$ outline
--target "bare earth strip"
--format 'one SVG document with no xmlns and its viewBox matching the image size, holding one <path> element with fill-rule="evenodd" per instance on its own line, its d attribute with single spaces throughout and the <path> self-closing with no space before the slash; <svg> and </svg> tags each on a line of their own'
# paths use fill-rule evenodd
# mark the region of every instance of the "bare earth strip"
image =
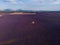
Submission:
<svg viewBox="0 0 60 45">
<path fill-rule="evenodd" d="M 28 14 L 32 15 L 30 14 L 35 15 L 37 13 L 25 13 L 22 12 L 18 13 L 8 13 L 12 15 L 19 14 L 23 14 L 21 15 L 25 14 L 28 15 Z"/>
<path fill-rule="evenodd" d="M 0 45 L 10 44 L 16 42 L 18 40 L 14 39 L 10 39 L 12 40 L 3 41 L 5 42 L 0 42 Z"/>
</svg>

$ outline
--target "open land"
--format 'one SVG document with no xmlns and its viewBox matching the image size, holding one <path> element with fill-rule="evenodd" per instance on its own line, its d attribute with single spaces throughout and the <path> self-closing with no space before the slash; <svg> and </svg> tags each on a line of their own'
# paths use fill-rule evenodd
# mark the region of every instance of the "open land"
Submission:
<svg viewBox="0 0 60 45">
<path fill-rule="evenodd" d="M 39 13 L 35 12 L 37 13 L 0 13 L 0 45 L 60 45 L 60 12 L 37 12 Z"/>
</svg>

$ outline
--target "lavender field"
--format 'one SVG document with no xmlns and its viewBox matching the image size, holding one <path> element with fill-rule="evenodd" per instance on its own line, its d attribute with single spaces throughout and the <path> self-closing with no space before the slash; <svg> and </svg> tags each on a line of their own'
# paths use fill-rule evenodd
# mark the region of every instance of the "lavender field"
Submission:
<svg viewBox="0 0 60 45">
<path fill-rule="evenodd" d="M 21 15 L 17 14 L 15 15 L 7 14 L 1 14 L 4 16 L 0 16 L 0 45 L 59 45 L 60 43 L 60 12 L 40 12 L 33 15 L 34 14 L 19 14 Z"/>
</svg>

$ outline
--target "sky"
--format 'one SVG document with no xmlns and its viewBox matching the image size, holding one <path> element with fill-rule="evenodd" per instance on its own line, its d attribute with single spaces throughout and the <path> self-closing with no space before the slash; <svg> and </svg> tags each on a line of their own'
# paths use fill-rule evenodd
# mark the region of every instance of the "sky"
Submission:
<svg viewBox="0 0 60 45">
<path fill-rule="evenodd" d="M 17 9 L 28 10 L 40 10 L 53 11 L 60 11 L 60 0 L 0 0 L 0 10 L 8 9 L 12 9 L 17 10 Z"/>
</svg>

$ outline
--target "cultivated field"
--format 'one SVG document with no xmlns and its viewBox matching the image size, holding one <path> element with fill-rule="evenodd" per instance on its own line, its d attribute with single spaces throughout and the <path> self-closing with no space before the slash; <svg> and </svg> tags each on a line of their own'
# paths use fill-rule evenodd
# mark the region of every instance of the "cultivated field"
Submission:
<svg viewBox="0 0 60 45">
<path fill-rule="evenodd" d="M 11 14 L 13 13 L 4 13 L 0 14 L 0 45 L 59 45 L 60 43 L 59 44 L 60 38 L 60 12 L 40 12 L 38 13 L 20 13 L 22 14 L 18 13 L 19 14 L 15 13 Z"/>
</svg>

